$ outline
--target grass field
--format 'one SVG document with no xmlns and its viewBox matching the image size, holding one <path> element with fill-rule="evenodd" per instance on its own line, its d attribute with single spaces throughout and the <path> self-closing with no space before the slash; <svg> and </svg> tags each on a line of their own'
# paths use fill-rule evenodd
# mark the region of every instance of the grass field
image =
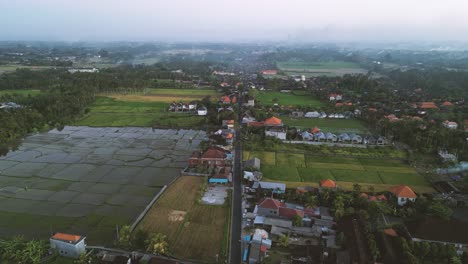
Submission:
<svg viewBox="0 0 468 264">
<path fill-rule="evenodd" d="M 212 100 L 217 100 L 221 96 L 216 90 L 212 89 L 166 89 L 147 88 L 143 92 L 139 92 L 126 94 L 119 93 L 101 94 L 105 96 L 121 101 L 138 102 L 158 102 L 171 103 L 175 101 L 178 102 L 182 101 L 187 103 L 194 100 L 200 100 L 207 96 L 210 96 Z"/>
<path fill-rule="evenodd" d="M 19 89 L 17 90 L 0 90 L 0 97 L 1 95 L 10 94 L 23 95 L 25 96 L 30 95 L 32 96 L 40 94 L 41 91 L 40 90 L 28 89 Z"/>
<path fill-rule="evenodd" d="M 103 126 L 132 126 L 147 127 L 155 125 L 161 127 L 169 127 L 173 128 L 180 127 L 188 128 L 199 127 L 204 124 L 206 117 L 196 116 L 184 113 L 173 113 L 167 111 L 168 104 L 163 102 L 158 102 L 124 101 L 106 97 L 97 97 L 96 102 L 91 106 L 90 111 L 84 118 L 76 122 L 75 125 L 90 126 L 98 127 Z"/>
<path fill-rule="evenodd" d="M 307 77 L 311 77 L 323 75 L 330 76 L 341 76 L 345 74 L 367 73 L 367 70 L 363 69 L 357 64 L 352 62 L 338 61 L 325 61 L 309 62 L 294 60 L 289 61 L 277 62 L 277 67 L 281 70 L 289 75 L 306 75 Z"/>
<path fill-rule="evenodd" d="M 174 256 L 179 258 L 202 261 L 204 263 L 216 263 L 216 255 L 222 256 L 225 236 L 225 228 L 226 220 L 230 210 L 228 206 L 213 206 L 203 205 L 196 202 L 199 188 L 206 179 L 200 177 L 182 176 L 171 185 L 156 202 L 142 221 L 136 228 L 151 232 L 156 232 L 165 234 L 168 238 L 170 249 Z M 184 216 L 177 218 L 171 217 L 176 213 Z"/>
<path fill-rule="evenodd" d="M 303 106 L 314 107 L 318 108 L 324 105 L 314 96 L 309 94 L 295 94 L 291 93 L 271 92 L 260 92 L 258 97 L 257 97 L 260 102 L 264 105 L 273 105 L 276 103 L 280 105 L 287 106 Z"/>
<path fill-rule="evenodd" d="M 413 168 L 401 160 L 388 158 L 366 158 L 337 156 L 333 157 L 320 156 L 312 153 L 272 152 L 252 152 L 244 151 L 244 159 L 256 157 L 260 158 L 262 162 L 262 171 L 266 180 L 285 182 L 289 188 L 300 186 L 309 185 L 316 186 L 321 179 L 331 179 L 337 181 L 339 186 L 345 189 L 351 190 L 353 183 L 359 183 L 368 186 L 372 185 L 377 189 L 385 190 L 394 185 L 404 184 L 412 187 L 416 192 L 428 192 L 432 191 L 429 182 Z M 261 159 L 267 157 L 267 159 Z"/>
<path fill-rule="evenodd" d="M 17 69 L 25 69 L 36 70 L 40 70 L 52 68 L 59 68 L 61 67 L 49 66 L 33 66 L 15 65 L 0 65 L 0 74 L 14 71 Z"/>
<path fill-rule="evenodd" d="M 316 126 L 320 128 L 323 132 L 342 133 L 367 133 L 368 131 L 363 122 L 356 119 L 332 119 L 326 118 L 322 119 L 316 118 L 300 118 L 280 117 L 285 125 L 301 128 L 312 128 Z"/>
</svg>

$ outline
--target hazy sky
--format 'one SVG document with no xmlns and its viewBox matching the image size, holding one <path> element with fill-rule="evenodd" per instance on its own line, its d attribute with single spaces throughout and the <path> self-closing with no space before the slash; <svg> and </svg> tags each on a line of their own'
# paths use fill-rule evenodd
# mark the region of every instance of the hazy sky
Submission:
<svg viewBox="0 0 468 264">
<path fill-rule="evenodd" d="M 325 41 L 396 41 L 457 40 L 468 41 L 468 0 L 280 0 L 115 0 L 0 0 L 0 40 L 66 40 L 70 41 L 87 40 L 116 40 L 181 41 L 185 40 L 210 41 L 284 40 Z"/>
</svg>

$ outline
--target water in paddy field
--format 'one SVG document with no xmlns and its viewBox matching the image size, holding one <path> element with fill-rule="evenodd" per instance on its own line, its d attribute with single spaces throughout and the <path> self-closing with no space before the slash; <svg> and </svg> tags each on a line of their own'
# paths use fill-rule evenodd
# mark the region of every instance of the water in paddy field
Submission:
<svg viewBox="0 0 468 264">
<path fill-rule="evenodd" d="M 53 217 L 71 219 L 67 226 L 71 231 L 92 233 L 93 225 L 79 223 L 83 217 L 104 218 L 116 215 L 129 222 L 138 215 L 160 189 L 178 176 L 181 169 L 185 167 L 192 151 L 197 149 L 200 142 L 206 138 L 205 131 L 187 130 L 169 130 L 129 127 L 118 128 L 110 127 L 95 128 L 66 126 L 61 132 L 55 129 L 48 132 L 31 135 L 20 141 L 16 148 L 8 152 L 0 158 L 0 215 L 19 214 L 23 217 L 34 219 L 42 217 Z M 45 227 L 34 221 L 19 228 L 9 221 L 0 221 L 0 235 L 20 234 L 24 231 L 41 234 L 50 232 L 50 227 Z M 109 226 L 116 226 L 112 221 L 108 221 Z M 75 219 L 79 224 L 74 227 Z"/>
</svg>

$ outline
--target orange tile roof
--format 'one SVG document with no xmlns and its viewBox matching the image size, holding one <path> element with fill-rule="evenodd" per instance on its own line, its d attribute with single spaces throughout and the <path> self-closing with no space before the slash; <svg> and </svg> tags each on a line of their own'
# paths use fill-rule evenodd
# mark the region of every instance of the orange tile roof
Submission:
<svg viewBox="0 0 468 264">
<path fill-rule="evenodd" d="M 384 232 L 386 234 L 393 237 L 398 237 L 398 235 L 394 229 L 392 228 L 387 228 L 389 229 L 385 229 Z"/>
<path fill-rule="evenodd" d="M 343 103 L 336 103 L 335 106 L 340 107 L 338 106 L 343 106 Z"/>
<path fill-rule="evenodd" d="M 225 122 L 228 124 L 233 124 L 236 122 L 233 120 L 226 120 Z"/>
<path fill-rule="evenodd" d="M 391 188 L 390 187 L 390 192 L 397 196 L 398 197 L 412 198 L 416 198 L 417 197 L 413 190 L 408 186 L 404 185 L 399 185 L 401 186 L 395 186 Z"/>
<path fill-rule="evenodd" d="M 385 195 L 383 194 L 381 194 L 376 197 L 376 198 L 381 201 L 386 201 L 387 199 Z"/>
<path fill-rule="evenodd" d="M 368 199 L 368 195 L 366 193 L 362 193 L 361 192 L 360 197 L 362 197 L 366 199 Z"/>
<path fill-rule="evenodd" d="M 270 198 L 266 198 L 258 205 L 263 208 L 276 209 L 278 209 L 283 206 L 282 205 L 280 201 L 275 199 Z"/>
<path fill-rule="evenodd" d="M 69 234 L 61 233 L 57 233 L 52 236 L 53 239 L 67 241 L 76 242 L 80 240 L 82 236 Z"/>
<path fill-rule="evenodd" d="M 263 70 L 262 69 L 261 74 L 269 75 L 273 75 L 277 74 L 277 70 Z"/>
<path fill-rule="evenodd" d="M 453 103 L 449 102 L 450 101 L 446 101 L 441 105 L 446 106 L 453 106 Z"/>
<path fill-rule="evenodd" d="M 255 121 L 247 123 L 247 126 L 259 127 L 263 127 L 264 125 L 264 123 L 262 122 Z"/>
<path fill-rule="evenodd" d="M 433 102 L 423 102 L 420 104 L 420 108 L 425 109 L 436 109 L 438 108 L 436 104 Z"/>
<path fill-rule="evenodd" d="M 230 134 L 227 134 L 226 138 L 228 139 L 232 139 L 233 138 L 233 134 L 232 133 L 228 133 Z"/>
<path fill-rule="evenodd" d="M 223 96 L 222 98 L 221 96 L 221 101 L 226 102 L 231 102 L 231 99 L 227 96 Z"/>
<path fill-rule="evenodd" d="M 321 187 L 334 188 L 336 187 L 336 183 L 333 180 L 327 179 L 323 180 L 322 181 L 321 179 L 320 184 Z"/>
<path fill-rule="evenodd" d="M 267 119 L 264 121 L 265 126 L 266 125 L 281 125 L 283 124 L 281 119 L 275 117 L 272 117 Z"/>
<path fill-rule="evenodd" d="M 321 131 L 316 125 L 311 131 L 311 133 L 315 134 L 320 132 Z"/>
</svg>

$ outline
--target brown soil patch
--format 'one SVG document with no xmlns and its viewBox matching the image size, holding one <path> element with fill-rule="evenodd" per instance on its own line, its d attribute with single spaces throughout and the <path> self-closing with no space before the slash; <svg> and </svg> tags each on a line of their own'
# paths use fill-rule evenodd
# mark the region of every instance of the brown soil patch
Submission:
<svg viewBox="0 0 468 264">
<path fill-rule="evenodd" d="M 186 214 L 186 212 L 184 211 L 172 210 L 168 215 L 168 219 L 170 222 L 174 222 L 183 221 Z"/>
</svg>

